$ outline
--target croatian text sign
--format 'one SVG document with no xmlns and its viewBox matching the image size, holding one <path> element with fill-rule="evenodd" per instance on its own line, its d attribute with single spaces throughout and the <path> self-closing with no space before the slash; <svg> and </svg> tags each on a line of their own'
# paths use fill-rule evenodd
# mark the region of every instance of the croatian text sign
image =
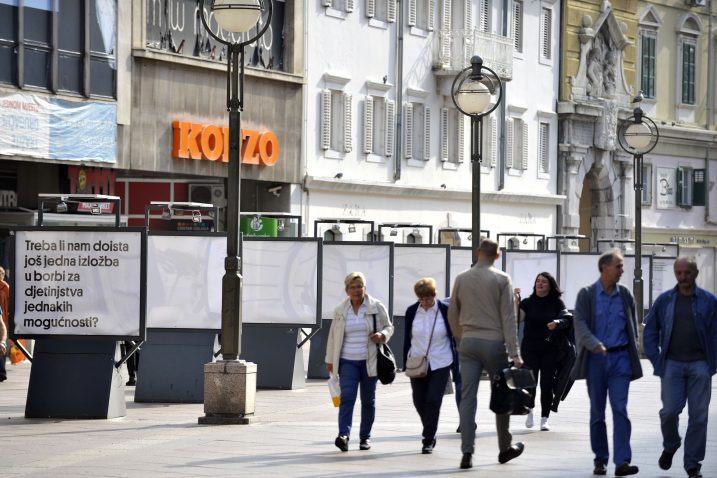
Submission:
<svg viewBox="0 0 717 478">
<path fill-rule="evenodd" d="M 134 230 L 113 231 L 70 231 L 53 229 L 16 231 L 15 264 L 16 272 L 14 294 L 15 301 L 14 328 L 16 336 L 45 335 L 66 335 L 140 337 L 143 301 L 142 282 L 142 232 Z"/>
</svg>

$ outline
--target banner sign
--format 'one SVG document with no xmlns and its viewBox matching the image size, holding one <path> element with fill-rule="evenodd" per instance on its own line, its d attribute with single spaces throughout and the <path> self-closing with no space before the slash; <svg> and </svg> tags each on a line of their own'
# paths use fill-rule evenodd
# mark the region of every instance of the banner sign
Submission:
<svg viewBox="0 0 717 478">
<path fill-rule="evenodd" d="M 113 229 L 109 231 L 54 228 L 15 231 L 14 332 L 17 337 L 51 336 L 105 336 L 137 338 L 144 336 L 145 279 L 143 245 L 143 229 Z"/>
<path fill-rule="evenodd" d="M 676 192 L 675 188 L 676 184 L 676 168 L 667 168 L 657 167 L 656 187 L 655 194 L 657 200 L 656 207 L 660 209 L 676 208 Z"/>
<path fill-rule="evenodd" d="M 115 103 L 73 102 L 50 97 L 20 93 L 5 95 L 0 94 L 0 155 L 16 155 L 59 160 L 116 163 L 116 152 L 117 108 Z"/>
</svg>

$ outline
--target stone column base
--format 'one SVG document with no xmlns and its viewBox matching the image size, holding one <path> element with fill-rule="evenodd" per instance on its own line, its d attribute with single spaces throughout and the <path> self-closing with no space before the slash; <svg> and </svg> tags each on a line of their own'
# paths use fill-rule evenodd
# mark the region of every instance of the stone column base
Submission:
<svg viewBox="0 0 717 478">
<path fill-rule="evenodd" d="M 221 361 L 205 364 L 204 369 L 205 378 L 204 393 L 204 408 L 205 416 L 197 418 L 199 424 L 223 425 L 230 424 L 250 424 L 254 419 L 256 388 L 256 376 L 257 368 L 256 364 L 241 360 L 237 361 Z"/>
</svg>

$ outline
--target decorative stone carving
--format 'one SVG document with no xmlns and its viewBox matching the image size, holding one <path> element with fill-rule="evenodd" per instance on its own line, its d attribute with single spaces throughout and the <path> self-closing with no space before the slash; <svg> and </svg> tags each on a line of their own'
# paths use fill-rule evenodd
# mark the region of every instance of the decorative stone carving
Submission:
<svg viewBox="0 0 717 478">
<path fill-rule="evenodd" d="M 616 149 L 617 143 L 617 131 L 618 115 L 619 109 L 615 101 L 611 100 L 601 100 L 603 105 L 603 115 L 599 117 L 595 125 L 594 138 L 594 144 L 599 148 L 608 151 L 612 151 Z"/>
</svg>

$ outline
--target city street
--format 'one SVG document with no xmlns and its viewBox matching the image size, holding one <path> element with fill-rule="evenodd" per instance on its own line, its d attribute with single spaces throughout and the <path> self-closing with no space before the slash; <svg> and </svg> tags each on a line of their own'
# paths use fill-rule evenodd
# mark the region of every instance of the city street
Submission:
<svg viewBox="0 0 717 478">
<path fill-rule="evenodd" d="M 133 387 L 126 390 L 127 416 L 119 419 L 93 420 L 24 419 L 24 412 L 30 365 L 9 366 L 7 381 L 0 384 L 0 435 L 4 436 L 0 454 L 3 477 L 35 476 L 41 477 L 90 476 L 96 477 L 221 476 L 333 477 L 350 476 L 396 477 L 458 475 L 492 477 L 509 473 L 511 477 L 592 477 L 592 461 L 588 433 L 588 406 L 584 382 L 577 383 L 557 414 L 551 415 L 549 432 L 525 428 L 523 416 L 512 419 L 513 440 L 525 442 L 526 452 L 506 465 L 499 465 L 493 415 L 488 410 L 488 382 L 482 383 L 479 394 L 477 449 L 472 470 L 459 470 L 460 438 L 456 431 L 458 418 L 453 395 L 445 396 L 436 449 L 432 455 L 421 455 L 420 424 L 411 402 L 410 384 L 402 374 L 391 386 L 379 386 L 371 451 L 358 451 L 357 436 L 350 443 L 350 452 L 342 453 L 332 445 L 337 429 L 337 411 L 333 408 L 325 381 L 309 380 L 305 389 L 288 391 L 259 390 L 256 399 L 256 423 L 246 426 L 199 426 L 196 419 L 203 414 L 202 404 L 157 404 L 133 403 Z M 662 447 L 658 418 L 659 402 L 659 381 L 651 373 L 652 367 L 646 361 L 642 363 L 647 376 L 632 384 L 629 408 L 632 424 L 633 463 L 640 467 L 639 476 L 655 478 L 684 477 L 681 449 L 676 455 L 673 468 L 666 473 L 656 466 Z M 717 400 L 713 400 L 710 409 L 710 429 L 703 471 L 704 477 L 717 478 Z M 609 476 L 615 468 L 610 463 Z"/>
</svg>

